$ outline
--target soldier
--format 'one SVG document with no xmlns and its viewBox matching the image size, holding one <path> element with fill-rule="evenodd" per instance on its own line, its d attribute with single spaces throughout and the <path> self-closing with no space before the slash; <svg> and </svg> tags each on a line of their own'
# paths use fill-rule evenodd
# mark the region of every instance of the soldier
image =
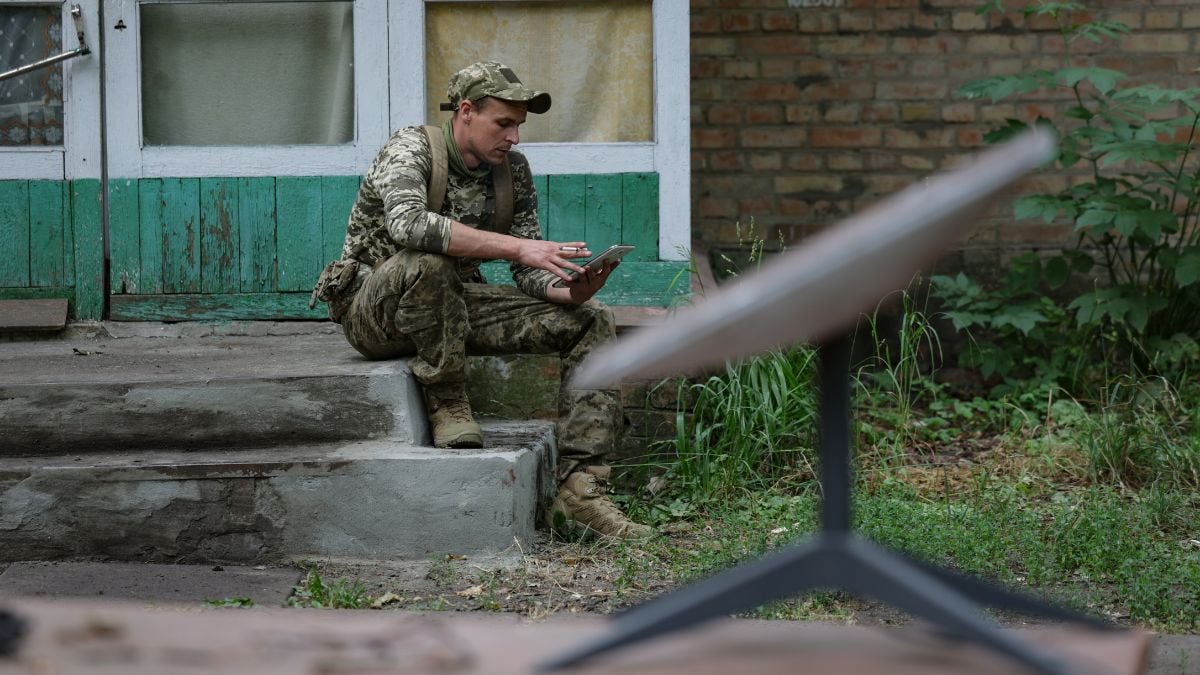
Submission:
<svg viewBox="0 0 1200 675">
<path fill-rule="evenodd" d="M 483 447 L 482 431 L 473 417 L 465 386 L 466 354 L 559 353 L 563 362 L 557 427 L 559 491 L 546 517 L 554 527 L 637 540 L 654 534 L 651 528 L 631 522 L 606 496 L 610 470 L 602 461 L 616 441 L 623 419 L 618 391 L 570 389 L 570 376 L 593 348 L 615 336 L 612 311 L 592 298 L 604 286 L 617 262 L 587 269 L 570 260 L 590 256 L 585 241 L 557 242 L 541 240 L 535 192 L 527 159 L 514 149 L 527 113 L 543 114 L 551 107 L 550 95 L 525 87 L 512 70 L 496 62 L 480 62 L 453 74 L 443 108 L 454 113 L 441 127 L 408 127 L 392 134 L 366 173 L 350 216 L 342 259 L 326 268 L 313 295 L 327 301 L 331 319 L 342 324 L 349 344 L 369 359 L 409 357 L 412 371 L 423 388 L 436 447 Z M 487 259 L 508 259 L 516 287 L 486 284 L 478 266 Z M 563 268 L 579 273 L 574 280 Z"/>
</svg>

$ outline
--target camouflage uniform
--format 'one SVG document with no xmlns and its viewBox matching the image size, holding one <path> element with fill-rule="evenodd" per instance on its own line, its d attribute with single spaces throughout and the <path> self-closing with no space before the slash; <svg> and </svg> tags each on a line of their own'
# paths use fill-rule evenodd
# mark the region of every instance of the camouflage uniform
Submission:
<svg viewBox="0 0 1200 675">
<path fill-rule="evenodd" d="M 392 135 L 366 173 L 351 213 L 343 257 L 350 258 L 357 249 L 358 273 L 350 288 L 329 300 L 330 317 L 343 325 L 349 344 L 369 359 L 408 357 L 415 376 L 424 385 L 464 384 L 466 354 L 560 353 L 563 368 L 557 433 L 560 477 L 565 477 L 579 466 L 600 463 L 602 456 L 613 449 L 622 419 L 619 394 L 611 390 L 574 390 L 567 385 L 576 368 L 596 346 L 615 337 L 613 313 L 594 299 L 577 306 L 547 302 L 547 286 L 558 277 L 547 271 L 513 262 L 510 266 L 516 287 L 486 284 L 479 269 L 481 260 L 446 256 L 452 220 L 481 230 L 498 231 L 494 222 L 495 196 L 490 172 L 480 178 L 450 170 L 442 213 L 427 211 L 427 188 L 433 162 L 428 140 L 420 129 L 411 126 Z M 509 236 L 540 239 L 536 196 L 527 159 L 515 150 L 509 153 L 514 189 L 514 214 Z"/>
</svg>

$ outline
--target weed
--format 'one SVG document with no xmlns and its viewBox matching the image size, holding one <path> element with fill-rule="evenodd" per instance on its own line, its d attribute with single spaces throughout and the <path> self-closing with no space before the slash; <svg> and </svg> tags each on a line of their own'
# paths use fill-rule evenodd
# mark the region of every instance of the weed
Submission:
<svg viewBox="0 0 1200 675">
<path fill-rule="evenodd" d="M 250 597 L 229 597 L 221 599 L 206 599 L 203 604 L 207 607 L 232 608 L 248 608 L 256 606 L 254 602 Z"/>
<path fill-rule="evenodd" d="M 300 607 L 344 609 L 361 609 L 370 605 L 364 584 L 360 581 L 340 578 L 330 583 L 326 583 L 315 568 L 309 568 L 302 583 L 295 588 L 292 595 L 288 600 L 289 606 Z"/>
</svg>

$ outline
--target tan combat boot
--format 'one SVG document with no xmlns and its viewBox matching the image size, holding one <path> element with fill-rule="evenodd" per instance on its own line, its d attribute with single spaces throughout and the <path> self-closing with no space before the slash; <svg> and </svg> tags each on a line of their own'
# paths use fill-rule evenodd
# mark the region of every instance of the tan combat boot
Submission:
<svg viewBox="0 0 1200 675">
<path fill-rule="evenodd" d="M 482 448 L 482 432 L 478 423 L 474 420 L 469 402 L 464 388 L 460 385 L 435 385 L 424 387 L 428 417 L 435 447 L 444 448 Z"/>
<path fill-rule="evenodd" d="M 549 511 L 548 520 L 552 528 L 561 533 L 573 533 L 628 540 L 644 540 L 656 535 L 654 529 L 648 526 L 635 523 L 625 516 L 607 496 L 607 485 L 612 469 L 606 466 L 592 466 L 571 474 L 562 483 Z"/>
</svg>

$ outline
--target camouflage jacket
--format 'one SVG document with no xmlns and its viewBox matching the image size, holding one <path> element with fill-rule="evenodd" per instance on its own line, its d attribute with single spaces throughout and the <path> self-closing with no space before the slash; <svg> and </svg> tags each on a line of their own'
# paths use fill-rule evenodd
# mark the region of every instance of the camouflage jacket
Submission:
<svg viewBox="0 0 1200 675">
<path fill-rule="evenodd" d="M 444 254 L 449 246 L 452 220 L 480 230 L 498 231 L 494 223 L 495 196 L 491 173 L 481 178 L 465 177 L 450 169 L 442 213 L 429 212 L 427 204 L 427 192 L 432 163 L 428 140 L 418 126 L 396 131 L 383 146 L 364 177 L 351 212 L 342 256 L 347 259 L 361 240 L 366 246 L 357 259 L 369 265 L 388 258 L 404 248 Z M 537 199 L 528 162 L 520 152 L 510 150 L 509 159 L 513 178 L 514 200 L 513 224 L 507 234 L 520 238 L 541 239 L 537 212 Z M 547 287 L 556 277 L 549 272 L 512 262 L 509 267 L 517 287 L 530 296 L 545 299 Z M 462 281 L 483 281 L 479 268 L 482 259 L 458 258 L 459 274 Z M 386 223 L 386 233 L 379 227 Z"/>
</svg>

